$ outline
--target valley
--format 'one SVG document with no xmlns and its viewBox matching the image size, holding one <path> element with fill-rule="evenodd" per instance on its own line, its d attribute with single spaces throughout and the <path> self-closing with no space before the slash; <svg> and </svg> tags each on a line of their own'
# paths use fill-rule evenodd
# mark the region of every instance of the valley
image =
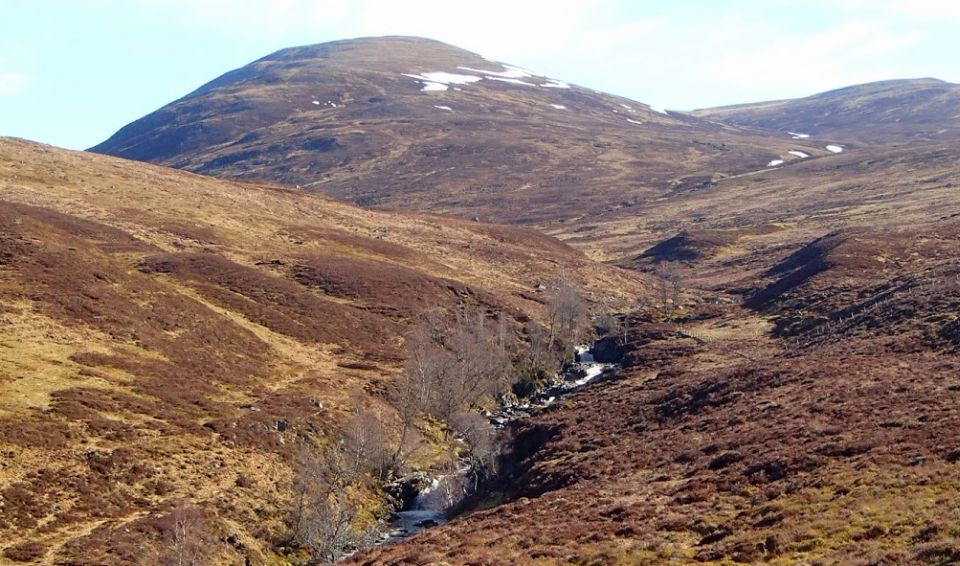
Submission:
<svg viewBox="0 0 960 566">
<path fill-rule="evenodd" d="M 197 563 L 278 565 L 341 561 L 353 564 L 949 564 L 960 560 L 960 145 L 958 85 L 931 79 L 873 82 L 802 98 L 681 112 L 610 95 L 424 38 L 389 36 L 287 48 L 240 67 L 130 124 L 85 153 L 0 137 L 0 551 L 4 560 L 40 564 L 168 563 L 189 547 Z M 589 342 L 597 363 L 575 364 Z M 450 484 L 458 496 L 424 503 Z"/>
</svg>

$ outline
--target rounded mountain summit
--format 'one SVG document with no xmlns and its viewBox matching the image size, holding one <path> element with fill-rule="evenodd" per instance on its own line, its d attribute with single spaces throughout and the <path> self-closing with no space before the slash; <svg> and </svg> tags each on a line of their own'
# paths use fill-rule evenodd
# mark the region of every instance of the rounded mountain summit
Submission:
<svg viewBox="0 0 960 566">
<path fill-rule="evenodd" d="M 780 135 L 661 110 L 621 97 L 597 92 L 435 41 L 410 37 L 380 37 L 340 41 L 281 50 L 226 74 L 125 127 L 91 151 L 166 165 L 219 177 L 268 180 L 319 192 L 363 204 L 425 210 L 514 222 L 549 223 L 628 210 L 634 203 L 656 197 L 685 179 L 704 179 L 762 169 L 770 160 L 798 147 L 810 155 L 827 153 L 821 148 Z"/>
</svg>

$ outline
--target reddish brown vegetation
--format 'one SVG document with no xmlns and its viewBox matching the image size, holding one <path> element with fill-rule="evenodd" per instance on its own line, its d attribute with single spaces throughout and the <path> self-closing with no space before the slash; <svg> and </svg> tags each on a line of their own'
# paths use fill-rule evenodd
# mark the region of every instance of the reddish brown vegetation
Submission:
<svg viewBox="0 0 960 566">
<path fill-rule="evenodd" d="M 484 80 L 462 89 L 423 94 L 420 82 L 401 74 L 440 71 L 470 74 L 457 66 L 495 70 L 501 66 L 462 49 L 419 38 L 387 36 L 284 49 L 221 77 L 122 129 L 92 150 L 228 178 L 267 179 L 359 202 L 417 211 L 452 212 L 472 219 L 551 225 L 559 219 L 573 220 L 579 228 L 603 214 L 605 220 L 633 216 L 636 206 L 667 193 L 693 192 L 725 175 L 758 170 L 774 157 L 798 145 L 811 155 L 826 154 L 822 147 L 789 140 L 787 136 L 725 126 L 678 113 L 663 114 L 637 102 L 583 88 L 541 88 Z M 452 113 L 433 107 L 440 104 L 452 106 Z M 547 78 L 530 78 L 540 84 Z"/>
<path fill-rule="evenodd" d="M 513 447 L 488 503 L 508 502 L 474 512 L 398 546 L 379 549 L 356 559 L 357 563 L 605 563 L 642 564 L 681 561 L 896 563 L 949 563 L 960 551 L 957 477 L 960 448 L 960 365 L 953 340 L 960 305 L 955 266 L 960 253 L 956 226 L 944 224 L 896 234 L 861 232 L 835 235 L 812 244 L 770 271 L 771 285 L 757 285 L 756 307 L 770 310 L 781 338 L 752 342 L 697 332 L 696 327 L 722 328 L 747 314 L 736 307 L 706 307 L 686 314 L 687 324 L 666 326 L 638 319 L 632 328 L 628 368 L 616 379 L 591 387 L 522 424 L 514 432 Z"/>
<path fill-rule="evenodd" d="M 221 257 L 205 254 L 189 254 L 183 253 L 147 257 L 137 267 L 144 273 L 170 274 L 196 287 L 199 293 L 222 308 L 241 314 L 250 320 L 281 334 L 303 341 L 319 343 L 336 343 L 348 345 L 358 352 L 369 356 L 396 357 L 391 338 L 399 331 L 381 318 L 353 307 L 327 301 L 292 281 L 267 274 L 261 270 L 240 265 Z"/>
<path fill-rule="evenodd" d="M 21 142 L 0 139 L 0 175 L 6 186 L 0 208 L 0 503 L 0 559 L 78 564 L 159 563 L 169 548 L 169 518 L 177 505 L 200 510 L 208 563 L 263 562 L 278 541 L 287 540 L 285 508 L 291 493 L 290 464 L 303 437 L 321 442 L 343 425 L 350 405 L 384 395 L 402 360 L 402 339 L 417 312 L 429 307 L 462 305 L 498 310 L 519 321 L 542 317 L 542 305 L 520 298 L 521 292 L 565 269 L 598 290 L 602 279 L 624 283 L 617 293 L 640 289 L 634 278 L 611 269 L 594 267 L 570 248 L 526 230 L 363 211 L 318 197 L 272 187 L 240 186 L 102 157 L 72 153 Z"/>
</svg>

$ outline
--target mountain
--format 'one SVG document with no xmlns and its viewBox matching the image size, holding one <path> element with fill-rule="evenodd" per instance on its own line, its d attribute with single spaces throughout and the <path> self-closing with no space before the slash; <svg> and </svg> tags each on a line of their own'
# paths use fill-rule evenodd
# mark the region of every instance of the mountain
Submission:
<svg viewBox="0 0 960 566">
<path fill-rule="evenodd" d="M 847 87 L 798 99 L 764 102 L 698 110 L 691 114 L 699 117 L 738 125 L 801 135 L 826 143 L 850 143 L 861 145 L 953 140 L 960 139 L 960 85 L 929 78 L 922 79 L 883 81 Z"/>
<path fill-rule="evenodd" d="M 225 178 L 265 179 L 369 205 L 450 213 L 464 217 L 537 224 L 562 230 L 592 222 L 597 215 L 627 217 L 638 202 L 653 200 L 680 188 L 694 190 L 724 176 L 764 169 L 771 160 L 798 160 L 789 150 L 812 156 L 831 155 L 820 145 L 671 112 L 549 78 L 434 41 L 402 36 L 341 41 L 282 50 L 228 73 L 180 99 L 128 125 L 91 151 L 151 162 Z"/>
<path fill-rule="evenodd" d="M 645 291 L 643 282 L 629 272 L 594 263 L 562 243 L 526 228 L 445 219 L 432 215 L 366 211 L 330 199 L 280 187 L 223 181 L 140 163 L 0 138 L 0 437 L 0 559 L 63 564 L 161 563 L 172 510 L 188 496 L 206 518 L 210 548 L 220 563 L 264 562 L 284 525 L 291 464 L 299 438 L 336 431 L 357 404 L 385 406 L 382 391 L 403 363 L 402 338 L 425 309 L 471 305 L 503 312 L 510 325 L 545 317 L 541 284 L 549 284 L 561 273 L 584 287 L 596 303 L 624 304 Z"/>
<path fill-rule="evenodd" d="M 720 110 L 688 114 L 656 111 L 646 105 L 542 76 L 437 42 L 417 38 L 387 37 L 350 40 L 283 50 L 227 74 L 126 127 L 92 150 L 228 178 L 259 178 L 378 207 L 447 213 L 463 217 L 532 225 L 597 258 L 647 270 L 649 261 L 632 261 L 657 244 L 686 230 L 733 230 L 752 234 L 713 259 L 801 245 L 833 228 L 897 221 L 904 209 L 921 221 L 936 216 L 934 196 L 949 209 L 950 185 L 958 180 L 949 164 L 960 148 L 951 135 L 955 85 L 932 80 L 887 82 L 848 88 L 801 100 L 737 107 L 751 120 Z M 912 140 L 911 144 L 880 144 L 884 140 Z M 938 172 L 917 177 L 910 169 Z M 812 119 L 826 115 L 834 126 Z M 777 259 L 768 256 L 757 267 Z"/>
<path fill-rule="evenodd" d="M 805 99 L 685 114 L 668 112 L 542 76 L 429 40 L 388 36 L 283 50 L 228 74 L 121 130 L 94 150 L 184 170 L 0 140 L 0 380 L 0 517 L 6 558 L 59 563 L 151 561 L 179 501 L 189 496 L 201 506 L 220 563 L 276 561 L 297 440 L 335 433 L 356 405 L 385 408 L 385 391 L 400 369 L 403 337 L 426 308 L 467 304 L 506 313 L 509 327 L 546 317 L 544 284 L 565 276 L 586 290 L 596 310 L 631 311 L 615 338 L 624 355 L 621 369 L 506 427 L 497 470 L 455 519 L 405 541 L 366 550 L 348 559 L 360 564 L 760 562 L 787 563 L 944 564 L 960 560 L 957 468 L 960 464 L 960 199 L 960 143 L 949 120 L 955 85 L 926 80 L 863 85 Z M 328 195 L 378 207 L 364 210 Z"/>
</svg>

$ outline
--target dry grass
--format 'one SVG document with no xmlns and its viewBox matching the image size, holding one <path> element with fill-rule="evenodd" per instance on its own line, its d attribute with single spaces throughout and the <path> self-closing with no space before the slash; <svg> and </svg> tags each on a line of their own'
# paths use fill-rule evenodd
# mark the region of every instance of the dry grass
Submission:
<svg viewBox="0 0 960 566">
<path fill-rule="evenodd" d="M 0 351 L 0 534 L 7 557 L 45 562 L 121 563 L 136 554 L 158 557 L 165 544 L 162 520 L 181 499 L 200 507 L 217 539 L 217 561 L 266 563 L 282 534 L 290 476 L 288 464 L 302 438 L 332 433 L 357 400 L 370 404 L 397 370 L 402 333 L 423 308 L 468 302 L 503 311 L 518 321 L 543 316 L 534 287 L 565 272 L 588 287 L 597 301 L 624 304 L 646 288 L 640 277 L 594 264 L 563 244 L 525 229 L 359 209 L 324 198 L 277 188 L 223 182 L 137 163 L 65 151 L 13 140 L 0 140 Z"/>
<path fill-rule="evenodd" d="M 945 564 L 960 555 L 957 467 L 960 463 L 960 373 L 956 263 L 959 252 L 956 224 L 937 223 L 918 231 L 852 231 L 814 242 L 752 282 L 756 311 L 735 306 L 688 305 L 685 324 L 654 323 L 641 317 L 633 326 L 628 368 L 617 380 L 596 384 L 517 426 L 501 479 L 488 498 L 499 505 L 477 511 L 398 546 L 379 549 L 356 558 L 356 564 L 400 564 L 409 562 L 638 564 L 679 563 L 756 563 Z"/>
</svg>

